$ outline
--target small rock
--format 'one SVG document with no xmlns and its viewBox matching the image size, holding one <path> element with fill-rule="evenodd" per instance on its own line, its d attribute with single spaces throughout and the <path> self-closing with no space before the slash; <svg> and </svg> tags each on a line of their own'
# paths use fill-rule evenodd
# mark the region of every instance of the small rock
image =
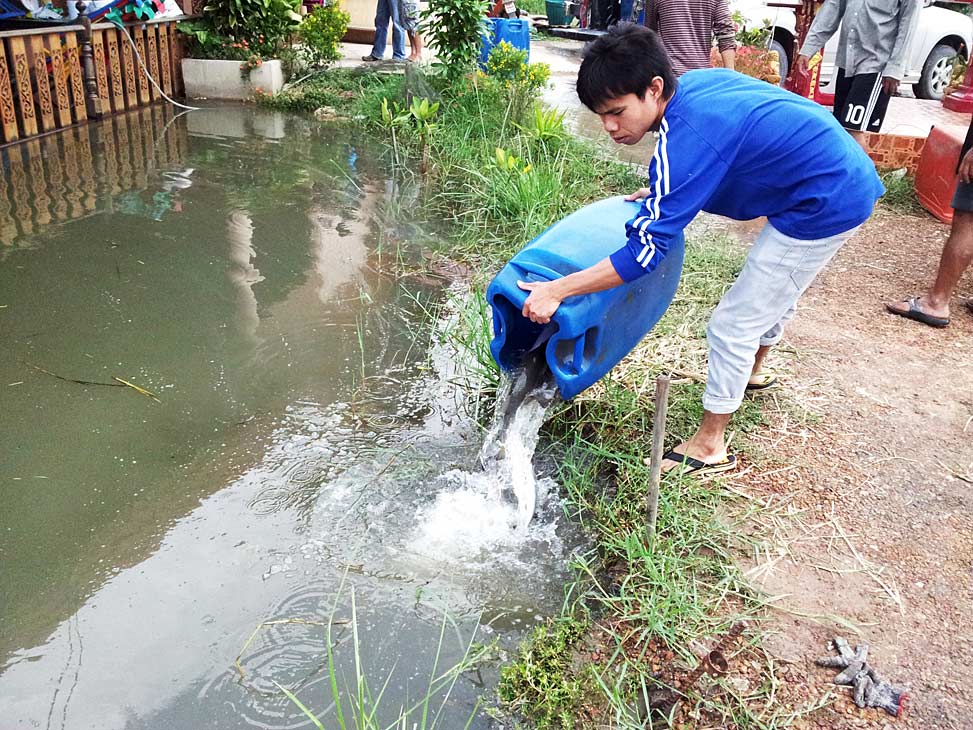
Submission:
<svg viewBox="0 0 973 730">
<path fill-rule="evenodd" d="M 729 679 L 729 683 L 737 693 L 742 694 L 746 693 L 749 689 L 750 685 L 749 679 L 745 677 L 734 677 Z"/>
<path fill-rule="evenodd" d="M 321 121 L 326 121 L 335 120 L 339 118 L 337 111 L 333 107 L 327 106 L 317 108 L 314 113 L 315 118 Z"/>
</svg>

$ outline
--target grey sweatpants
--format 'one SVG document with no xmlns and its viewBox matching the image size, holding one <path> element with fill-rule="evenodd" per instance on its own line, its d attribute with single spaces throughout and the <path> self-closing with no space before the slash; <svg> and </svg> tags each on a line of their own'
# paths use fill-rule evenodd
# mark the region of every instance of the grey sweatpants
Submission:
<svg viewBox="0 0 973 730">
<path fill-rule="evenodd" d="M 736 281 L 723 297 L 714 312 L 708 326 L 709 360 L 707 381 L 702 401 L 704 409 L 715 414 L 734 413 L 741 404 L 759 346 L 774 345 L 782 338 L 784 325 L 793 317 L 798 299 L 841 246 L 857 231 L 860 226 L 828 238 L 812 240 L 802 240 L 784 235 L 768 223 L 758 236 Z"/>
</svg>

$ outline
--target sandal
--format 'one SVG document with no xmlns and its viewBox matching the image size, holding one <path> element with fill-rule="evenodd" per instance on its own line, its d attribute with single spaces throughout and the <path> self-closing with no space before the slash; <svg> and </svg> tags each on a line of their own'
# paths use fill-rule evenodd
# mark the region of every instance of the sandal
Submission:
<svg viewBox="0 0 973 730">
<path fill-rule="evenodd" d="M 919 297 L 912 297 L 907 300 L 903 300 L 909 305 L 909 309 L 905 311 L 898 310 L 887 304 L 885 306 L 887 311 L 893 314 L 922 323 L 935 328 L 942 328 L 948 326 L 950 322 L 949 318 L 943 318 L 934 316 L 922 311 L 918 303 Z"/>
<path fill-rule="evenodd" d="M 693 474 L 699 476 L 704 476 L 726 472 L 735 468 L 736 462 L 735 456 L 731 454 L 723 461 L 711 464 L 709 464 L 681 453 L 671 450 L 663 455 L 663 459 L 672 461 L 682 465 L 681 474 Z"/>
<path fill-rule="evenodd" d="M 762 391 L 773 387 L 779 384 L 779 379 L 775 374 L 769 373 L 762 373 L 755 376 L 759 381 L 755 383 L 749 381 L 746 387 L 746 392 Z"/>
</svg>

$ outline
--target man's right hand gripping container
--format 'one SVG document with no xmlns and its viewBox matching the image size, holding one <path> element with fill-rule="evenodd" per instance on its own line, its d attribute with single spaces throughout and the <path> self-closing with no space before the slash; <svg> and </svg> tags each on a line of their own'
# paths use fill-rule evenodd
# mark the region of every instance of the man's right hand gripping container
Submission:
<svg viewBox="0 0 973 730">
<path fill-rule="evenodd" d="M 522 309 L 529 293 L 519 288 L 516 281 L 550 281 L 592 266 L 619 249 L 625 241 L 625 224 L 637 214 L 640 204 L 615 197 L 588 205 L 550 227 L 527 245 L 500 271 L 488 287 L 487 299 L 492 308 L 494 334 L 490 352 L 503 370 L 510 371 L 522 365 L 528 353 L 538 347 L 544 347 L 546 359 L 563 398 L 570 399 L 596 382 L 624 357 L 658 321 L 671 303 L 677 288 L 684 256 L 683 235 L 673 237 L 667 254 L 653 271 L 632 281 L 605 291 L 569 298 L 563 301 L 548 326 L 534 323 L 522 316 Z"/>
</svg>

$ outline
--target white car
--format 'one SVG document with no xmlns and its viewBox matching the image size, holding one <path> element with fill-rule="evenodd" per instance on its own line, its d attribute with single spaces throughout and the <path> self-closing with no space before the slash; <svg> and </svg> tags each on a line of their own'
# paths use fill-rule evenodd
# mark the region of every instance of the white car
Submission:
<svg viewBox="0 0 973 730">
<path fill-rule="evenodd" d="M 905 76 L 901 81 L 912 85 L 916 97 L 924 99 L 941 99 L 950 81 L 955 57 L 959 55 L 968 58 L 973 42 L 973 19 L 961 13 L 932 5 L 932 0 L 923 0 L 924 6 L 920 11 L 919 24 L 911 46 Z M 749 27 L 769 26 L 774 28 L 770 48 L 777 51 L 781 60 L 781 78 L 785 79 L 791 63 L 796 18 L 792 10 L 785 8 L 770 8 L 761 0 L 731 0 L 731 9 L 740 13 Z M 821 77 L 822 91 L 833 92 L 835 72 L 834 62 L 840 29 L 833 36 L 826 45 Z"/>
</svg>

